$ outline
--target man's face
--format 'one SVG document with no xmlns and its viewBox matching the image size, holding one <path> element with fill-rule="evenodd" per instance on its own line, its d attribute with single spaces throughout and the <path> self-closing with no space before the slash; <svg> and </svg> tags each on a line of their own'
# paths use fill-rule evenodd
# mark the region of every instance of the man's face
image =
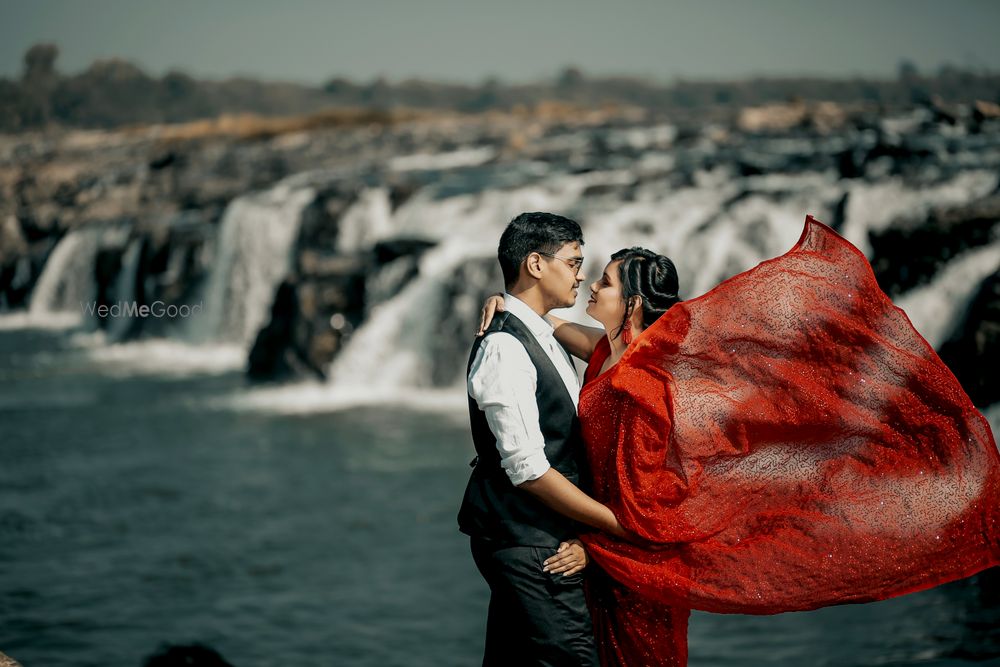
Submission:
<svg viewBox="0 0 1000 667">
<path fill-rule="evenodd" d="M 546 297 L 547 305 L 551 308 L 562 308 L 574 306 L 580 285 L 586 277 L 582 271 L 583 258 L 582 249 L 578 241 L 565 244 L 551 256 L 543 254 L 542 257 L 545 268 L 542 275 L 541 286 Z"/>
</svg>

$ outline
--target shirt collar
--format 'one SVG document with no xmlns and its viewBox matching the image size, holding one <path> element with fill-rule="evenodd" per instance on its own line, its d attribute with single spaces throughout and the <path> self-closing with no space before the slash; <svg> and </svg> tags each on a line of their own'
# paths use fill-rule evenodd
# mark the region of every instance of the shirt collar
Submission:
<svg viewBox="0 0 1000 667">
<path fill-rule="evenodd" d="M 553 328 L 544 318 L 540 316 L 521 300 L 505 291 L 504 296 L 504 305 L 506 310 L 521 321 L 537 339 L 548 336 L 551 337 L 554 332 Z"/>
</svg>

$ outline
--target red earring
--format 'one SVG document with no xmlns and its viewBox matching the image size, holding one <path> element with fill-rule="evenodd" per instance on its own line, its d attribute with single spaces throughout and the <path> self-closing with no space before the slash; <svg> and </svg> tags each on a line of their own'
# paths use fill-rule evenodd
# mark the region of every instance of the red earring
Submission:
<svg viewBox="0 0 1000 667">
<path fill-rule="evenodd" d="M 624 330 L 622 336 L 622 340 L 626 346 L 630 345 L 633 339 L 631 327 L 629 324 Z"/>
</svg>

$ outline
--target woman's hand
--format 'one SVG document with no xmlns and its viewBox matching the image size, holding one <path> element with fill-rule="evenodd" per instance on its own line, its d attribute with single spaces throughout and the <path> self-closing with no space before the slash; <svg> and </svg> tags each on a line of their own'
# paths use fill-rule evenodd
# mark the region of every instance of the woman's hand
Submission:
<svg viewBox="0 0 1000 667">
<path fill-rule="evenodd" d="M 496 311 L 505 311 L 503 293 L 499 292 L 488 297 L 484 304 L 481 315 L 481 324 L 477 336 L 482 336 L 486 329 L 490 324 Z"/>
<path fill-rule="evenodd" d="M 563 576 L 570 576 L 583 570 L 589 562 L 585 547 L 578 539 L 572 539 L 561 543 L 555 555 L 545 560 L 543 564 L 543 572 L 550 572 L 554 574 L 562 573 Z"/>
</svg>

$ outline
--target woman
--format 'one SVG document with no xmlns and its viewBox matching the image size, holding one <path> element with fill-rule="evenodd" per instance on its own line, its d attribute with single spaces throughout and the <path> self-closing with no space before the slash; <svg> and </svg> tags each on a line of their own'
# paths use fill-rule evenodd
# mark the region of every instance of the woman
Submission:
<svg viewBox="0 0 1000 667">
<path fill-rule="evenodd" d="M 989 427 L 942 361 L 880 289 L 863 254 L 826 226 L 808 216 L 802 236 L 790 251 L 727 280 L 698 299 L 679 301 L 676 274 L 668 259 L 640 249 L 617 252 L 592 290 L 587 312 L 604 325 L 604 331 L 552 319 L 557 338 L 572 353 L 589 362 L 578 411 L 592 468 L 594 496 L 610 508 L 631 537 L 628 542 L 598 533 L 581 536 L 600 570 L 590 577 L 591 609 L 604 665 L 685 665 L 687 608 L 717 612 L 767 614 L 888 598 L 965 577 L 1000 563 L 1000 459 Z M 557 572 L 580 567 L 570 548 L 550 560 Z"/>
</svg>

